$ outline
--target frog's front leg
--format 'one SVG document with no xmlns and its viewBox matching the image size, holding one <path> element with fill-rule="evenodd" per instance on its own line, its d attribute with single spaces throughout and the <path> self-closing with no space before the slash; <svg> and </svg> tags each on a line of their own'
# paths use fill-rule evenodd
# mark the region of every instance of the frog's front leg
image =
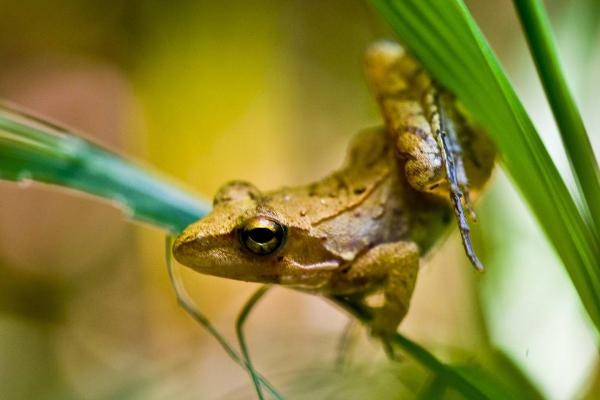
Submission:
<svg viewBox="0 0 600 400">
<path fill-rule="evenodd" d="M 350 294 L 354 299 L 357 295 L 365 307 L 369 308 L 373 317 L 370 323 L 370 328 L 373 335 L 385 338 L 391 336 L 395 331 L 407 312 L 416 280 L 419 264 L 419 250 L 416 244 L 405 241 L 400 242 L 384 243 L 372 248 L 358 258 L 347 268 L 334 275 L 332 284 L 335 294 Z M 373 291 L 382 292 L 384 302 L 380 305 L 370 305 L 366 300 Z"/>
</svg>

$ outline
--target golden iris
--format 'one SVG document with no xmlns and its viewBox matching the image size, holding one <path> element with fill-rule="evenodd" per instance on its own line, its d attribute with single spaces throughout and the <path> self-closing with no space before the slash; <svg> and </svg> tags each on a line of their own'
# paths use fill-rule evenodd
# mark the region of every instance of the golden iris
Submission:
<svg viewBox="0 0 600 400">
<path fill-rule="evenodd" d="M 253 253 L 260 255 L 267 255 L 272 253 L 279 249 L 284 242 L 286 233 L 286 229 L 278 222 L 271 218 L 263 216 L 257 216 L 249 219 L 245 221 L 240 230 L 240 240 L 243 246 Z"/>
</svg>

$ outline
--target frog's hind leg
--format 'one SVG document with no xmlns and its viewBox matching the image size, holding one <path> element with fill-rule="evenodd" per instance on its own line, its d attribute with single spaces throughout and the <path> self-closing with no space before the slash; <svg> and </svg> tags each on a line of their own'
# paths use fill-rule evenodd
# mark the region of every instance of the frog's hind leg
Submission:
<svg viewBox="0 0 600 400">
<path fill-rule="evenodd" d="M 360 326 L 355 319 L 350 319 L 346 324 L 343 331 L 340 336 L 337 343 L 335 364 L 339 369 L 343 368 L 350 363 L 351 354 L 353 354 L 359 338 L 359 328 Z"/>
<path fill-rule="evenodd" d="M 442 94 L 447 97 L 447 93 L 440 91 L 428 75 L 399 45 L 392 42 L 379 42 L 369 48 L 366 59 L 366 74 L 383 114 L 388 132 L 396 145 L 397 152 L 405 160 L 404 168 L 407 181 L 415 190 L 445 196 L 449 194 L 450 199 L 455 211 L 464 247 L 468 257 L 477 270 L 482 270 L 483 266 L 475 254 L 470 239 L 470 230 L 463 206 L 470 212 L 471 218 L 475 217 L 470 201 L 468 181 L 464 166 L 462 151 L 453 122 L 445 113 L 445 107 L 439 99 Z M 449 108 L 453 109 L 447 101 Z"/>
<path fill-rule="evenodd" d="M 366 57 L 366 75 L 383 115 L 388 133 L 395 144 L 397 152 L 404 161 L 404 169 L 407 181 L 415 189 L 423 192 L 434 191 L 443 183 L 445 178 L 441 152 L 432 130 L 427 111 L 421 100 L 432 86 L 431 80 L 423 70 L 397 43 L 387 42 L 377 42 L 368 49 Z"/>
<path fill-rule="evenodd" d="M 455 182 L 460 190 L 465 207 L 468 211 L 471 220 L 475 222 L 477 219 L 476 214 L 472 206 L 470 194 L 470 186 L 465 167 L 463 149 L 457 134 L 457 129 L 461 129 L 463 136 L 469 136 L 474 134 L 473 130 L 462 121 L 463 118 L 457 114 L 455 105 L 453 105 L 454 99 L 447 93 L 441 93 L 435 92 L 429 100 L 434 105 L 429 107 L 432 115 L 432 126 L 435 132 L 441 150 L 445 168 L 447 171 L 449 166 L 453 167 L 453 177 L 450 173 L 446 173 L 448 179 L 455 178 Z M 447 153 L 450 157 L 445 157 Z"/>
<path fill-rule="evenodd" d="M 480 271 L 484 269 L 483 265 L 476 255 L 472 246 L 470 235 L 470 228 L 463 207 L 463 202 L 473 218 L 475 217 L 472 207 L 469 195 L 468 181 L 464 169 L 460 145 L 457 140 L 456 133 L 451 128 L 446 115 L 445 109 L 437 93 L 429 95 L 429 101 L 432 118 L 432 128 L 436 134 L 441 152 L 445 170 L 449 185 L 449 192 L 451 201 L 457 218 L 464 249 L 473 266 Z"/>
</svg>

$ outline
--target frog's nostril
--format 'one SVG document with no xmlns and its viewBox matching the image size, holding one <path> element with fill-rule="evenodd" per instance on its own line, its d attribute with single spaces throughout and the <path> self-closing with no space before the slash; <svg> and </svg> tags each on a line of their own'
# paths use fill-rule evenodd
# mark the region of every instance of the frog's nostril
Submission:
<svg viewBox="0 0 600 400">
<path fill-rule="evenodd" d="M 181 243 L 183 244 L 187 244 L 192 242 L 196 240 L 196 235 L 192 234 L 188 234 L 186 235 L 182 235 L 181 238 Z"/>
<path fill-rule="evenodd" d="M 198 251 L 197 246 L 197 241 L 194 235 L 186 235 L 184 231 L 176 240 L 173 245 L 172 249 L 172 253 L 175 259 L 180 263 L 189 267 L 193 267 L 194 266 Z"/>
<path fill-rule="evenodd" d="M 184 253 L 193 246 L 192 245 L 196 240 L 196 236 L 190 232 L 185 231 L 177 237 L 173 245 L 173 252 L 175 255 Z"/>
</svg>

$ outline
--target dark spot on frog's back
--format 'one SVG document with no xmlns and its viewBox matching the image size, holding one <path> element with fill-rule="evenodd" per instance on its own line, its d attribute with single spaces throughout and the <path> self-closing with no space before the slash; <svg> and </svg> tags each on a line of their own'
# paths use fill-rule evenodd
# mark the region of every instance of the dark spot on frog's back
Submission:
<svg viewBox="0 0 600 400">
<path fill-rule="evenodd" d="M 354 188 L 353 192 L 355 195 L 359 195 L 365 192 L 366 191 L 366 187 L 362 186 L 357 186 L 359 187 Z"/>
<path fill-rule="evenodd" d="M 426 139 L 429 136 L 425 130 L 420 127 L 416 126 L 406 126 L 405 129 L 406 131 L 411 133 L 422 139 Z"/>
<path fill-rule="evenodd" d="M 445 211 L 442 215 L 442 223 L 446 225 L 450 223 L 451 221 L 451 214 L 449 211 Z"/>
</svg>

